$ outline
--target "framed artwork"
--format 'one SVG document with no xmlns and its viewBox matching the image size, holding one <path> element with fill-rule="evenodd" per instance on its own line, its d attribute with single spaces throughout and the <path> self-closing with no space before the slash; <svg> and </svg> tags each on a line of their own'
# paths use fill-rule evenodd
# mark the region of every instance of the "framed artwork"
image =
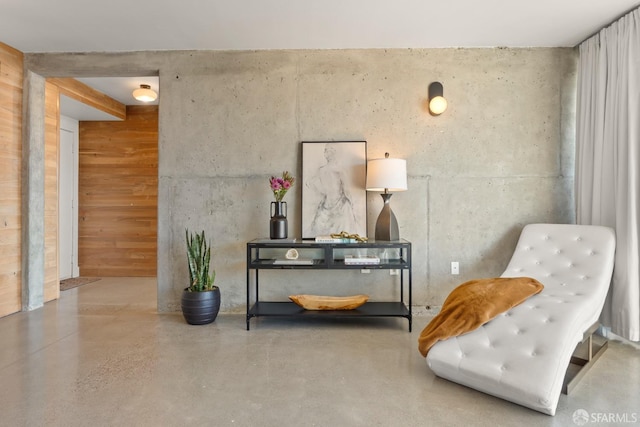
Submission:
<svg viewBox="0 0 640 427">
<path fill-rule="evenodd" d="M 302 141 L 302 239 L 312 239 L 318 236 L 341 232 L 356 233 L 363 237 L 367 235 L 366 172 L 366 141 L 308 142 Z"/>
</svg>

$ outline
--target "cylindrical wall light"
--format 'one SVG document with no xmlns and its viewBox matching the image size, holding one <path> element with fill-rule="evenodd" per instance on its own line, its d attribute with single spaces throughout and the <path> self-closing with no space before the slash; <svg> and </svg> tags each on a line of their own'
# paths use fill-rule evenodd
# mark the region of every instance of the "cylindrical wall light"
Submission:
<svg viewBox="0 0 640 427">
<path fill-rule="evenodd" d="M 432 82 L 429 86 L 428 90 L 429 108 L 430 115 L 437 116 L 443 113 L 447 108 L 447 102 L 443 95 L 443 87 L 442 83 L 438 82 Z"/>
</svg>

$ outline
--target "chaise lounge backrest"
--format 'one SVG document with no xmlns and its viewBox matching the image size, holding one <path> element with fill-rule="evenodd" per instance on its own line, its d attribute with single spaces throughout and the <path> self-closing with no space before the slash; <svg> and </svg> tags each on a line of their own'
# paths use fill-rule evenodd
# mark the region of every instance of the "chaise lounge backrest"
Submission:
<svg viewBox="0 0 640 427">
<path fill-rule="evenodd" d="M 538 299 L 544 298 L 549 304 L 555 301 L 556 305 L 548 304 L 546 316 L 554 316 L 563 313 L 563 305 L 579 300 L 589 304 L 589 309 L 580 310 L 575 313 L 577 322 L 588 323 L 587 328 L 597 321 L 601 313 L 608 290 L 613 270 L 615 249 L 615 235 L 613 230 L 607 227 L 587 225 L 553 224 L 530 224 L 524 228 L 513 255 L 502 277 L 518 277 L 523 276 L 532 277 L 544 284 L 545 288 Z M 581 338 L 583 330 L 576 334 Z"/>
</svg>

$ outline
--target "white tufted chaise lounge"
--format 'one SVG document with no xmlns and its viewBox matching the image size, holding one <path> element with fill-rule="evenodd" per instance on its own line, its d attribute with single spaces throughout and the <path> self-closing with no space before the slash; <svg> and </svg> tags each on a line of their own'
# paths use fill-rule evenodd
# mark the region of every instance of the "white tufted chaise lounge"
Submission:
<svg viewBox="0 0 640 427">
<path fill-rule="evenodd" d="M 615 234 L 611 228 L 596 226 L 548 224 L 530 224 L 523 229 L 512 259 L 502 277 L 518 277 L 523 276 L 535 278 L 545 286 L 542 292 L 504 313 L 472 332 L 436 343 L 427 354 L 427 364 L 437 376 L 450 380 L 550 415 L 555 413 L 566 372 L 576 347 L 597 322 L 607 294 L 613 270 L 615 247 Z"/>
</svg>

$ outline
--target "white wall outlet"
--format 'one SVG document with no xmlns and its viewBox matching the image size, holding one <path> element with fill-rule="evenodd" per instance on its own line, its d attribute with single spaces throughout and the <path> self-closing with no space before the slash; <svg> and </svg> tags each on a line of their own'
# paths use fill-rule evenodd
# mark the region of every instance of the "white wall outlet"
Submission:
<svg viewBox="0 0 640 427">
<path fill-rule="evenodd" d="M 362 269 L 360 270 L 362 274 L 370 274 L 370 271 L 372 270 L 366 269 Z"/>
<path fill-rule="evenodd" d="M 390 269 L 389 271 L 391 276 L 396 276 L 400 275 L 400 270 L 398 269 Z"/>
<path fill-rule="evenodd" d="M 459 275 L 459 262 L 451 262 L 451 274 L 454 275 Z"/>
</svg>

